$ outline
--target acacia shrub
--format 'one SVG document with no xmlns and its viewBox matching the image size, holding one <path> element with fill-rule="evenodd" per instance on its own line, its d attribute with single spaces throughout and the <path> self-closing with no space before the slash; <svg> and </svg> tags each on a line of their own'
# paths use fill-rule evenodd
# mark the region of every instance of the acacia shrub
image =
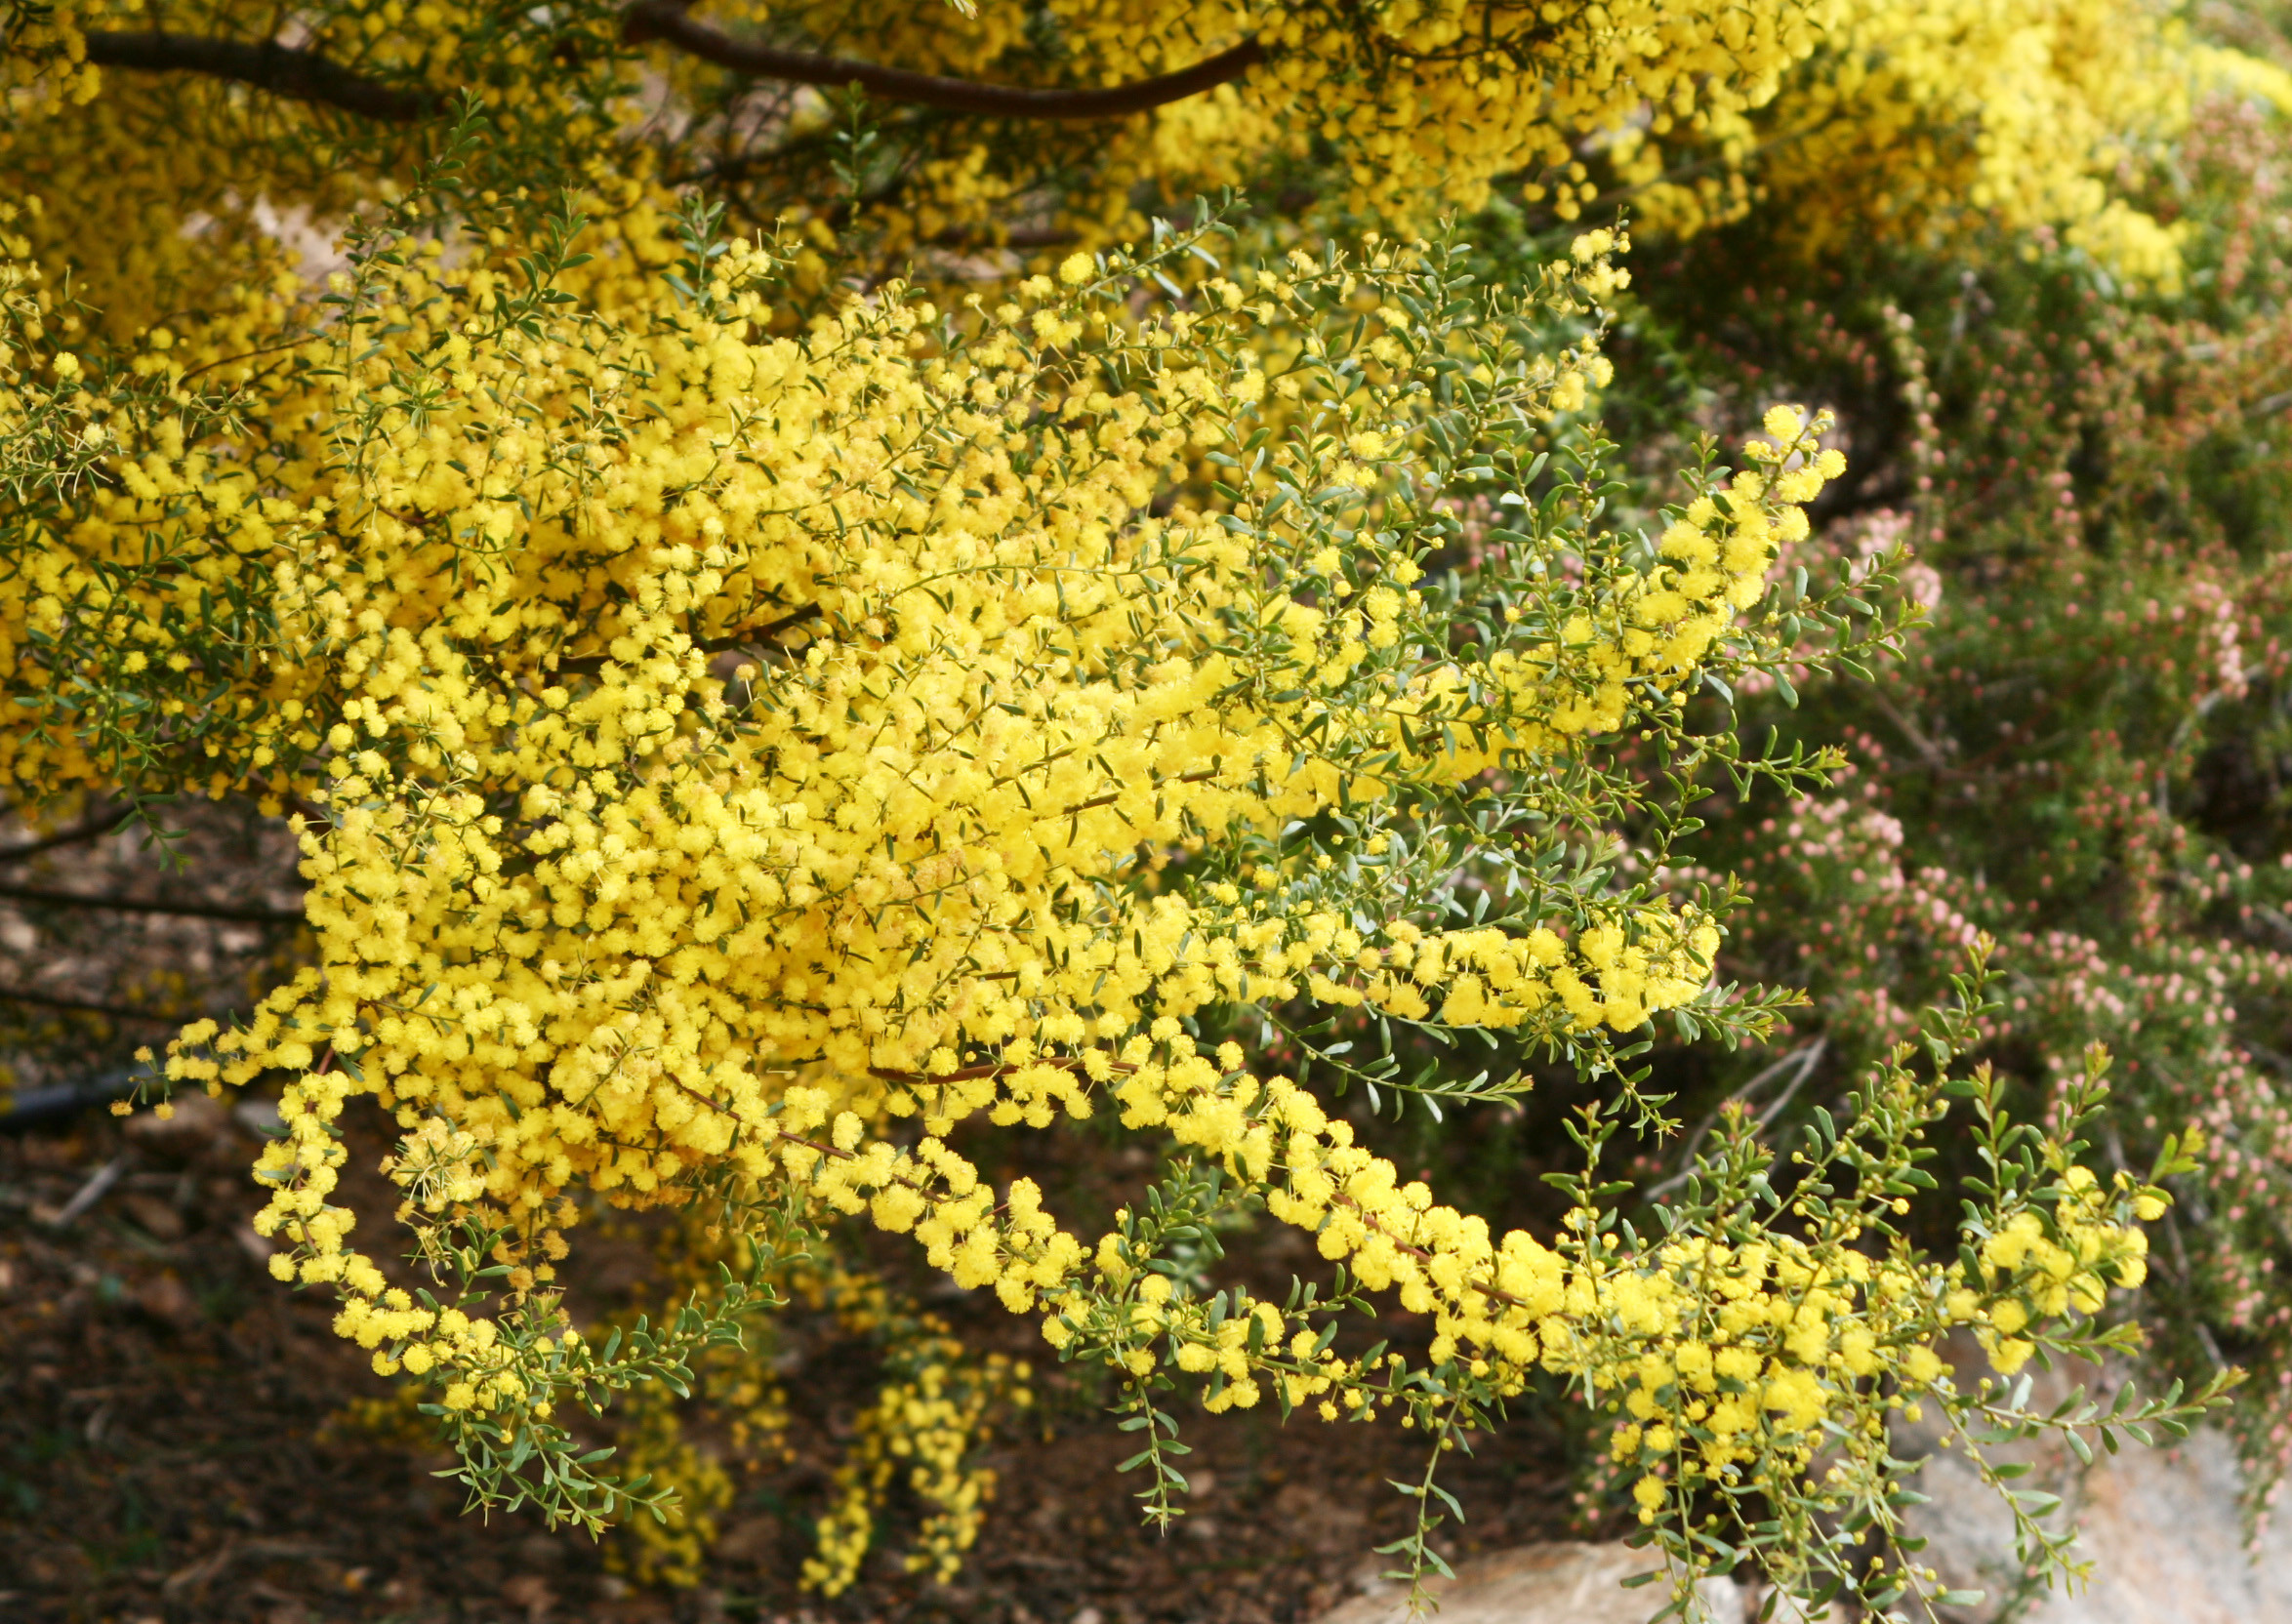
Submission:
<svg viewBox="0 0 2292 1624">
<path fill-rule="evenodd" d="M 7 220 L 0 423 L 0 771 L 29 804 L 68 815 L 75 796 L 239 795 L 303 838 L 307 954 L 235 1017 L 192 1023 L 152 1065 L 148 1095 L 282 1078 L 285 1134 L 257 1164 L 281 1279 L 341 1295 L 340 1330 L 409 1386 L 457 1451 L 471 1501 L 597 1527 L 670 1497 L 598 1454 L 591 1421 L 621 1401 L 633 1455 L 695 1471 L 656 1397 L 707 1377 L 773 1426 L 744 1324 L 788 1300 L 846 1303 L 890 1368 L 821 1528 L 812 1583 L 848 1584 L 895 1477 L 931 1508 L 914 1567 L 942 1572 L 977 1532 L 976 1431 L 1016 1384 L 848 1265 L 857 1223 L 915 1238 L 929 1266 L 1035 1320 L 1057 1356 L 1106 1372 L 1156 1522 L 1182 1512 L 1178 1393 L 1362 1423 L 1396 1410 L 1428 1443 L 1401 1571 L 1438 1567 L 1439 1462 L 1542 1381 L 1617 1421 L 1608 1442 L 1676 1583 L 1753 1563 L 1797 1594 L 1917 1606 L 1933 1576 L 1864 1549 L 1900 1522 L 1888 1414 L 1936 1403 L 1962 1433 L 2186 1422 L 2214 1396 L 2044 1418 L 1952 1377 L 1935 1345 L 1969 1328 L 2002 1365 L 2128 1340 L 2095 1317 L 2136 1283 L 2185 1141 L 2105 1179 L 2082 1162 L 2108 1058 L 2087 1050 L 2041 1131 L 1969 1057 L 1991 1008 L 1981 938 L 1926 1021 L 1781 1158 L 1741 1114 L 1721 1119 L 1682 1198 L 1639 1218 L 1617 1206 L 1609 1142 L 1664 1125 L 1640 1058 L 1657 1030 L 1710 1048 L 1761 1039 L 1794 995 L 1716 973 L 1738 896 L 1687 871 L 1711 784 L 1816 786 L 1840 765 L 1826 741 L 1743 748 L 1737 700 L 1893 650 L 1907 617 L 1874 610 L 1884 560 L 1773 579 L 1844 464 L 1825 417 L 1764 401 L 1757 435 L 1685 445 L 1659 487 L 1632 480 L 1597 423 L 1624 246 L 1611 230 L 1572 234 L 1495 283 L 1451 232 L 1267 246 L 1281 225 L 1145 227 L 1086 168 L 1027 171 L 1095 231 L 993 287 L 883 278 L 880 249 L 914 235 L 867 117 L 801 151 L 839 184 L 842 231 L 728 232 L 716 177 L 661 167 L 698 123 L 623 121 L 634 13 L 517 11 L 478 27 L 388 9 L 312 18 L 306 45 L 233 57 L 135 102 L 115 81 L 185 64 L 79 14 L 11 13 L 9 164 L 36 182 Z M 1498 1107 L 1528 1078 L 1408 1065 L 1414 1047 L 1480 1041 L 1568 1077 L 1584 1098 L 1557 1228 L 1506 1230 L 1401 1173 L 1330 1096 Z M 1393 86 L 1549 68 L 1529 46 L 1413 53 L 1355 75 L 1352 34 L 1259 44 L 1269 75 L 1344 91 L 1352 206 L 1386 207 L 1390 117 L 1421 157 L 1456 142 Z M 1033 1180 L 987 1185 L 966 1137 L 980 1124 L 1051 1136 L 1109 1119 L 1156 1150 L 1159 1169 L 1094 1236 L 1060 1221 Z M 607 1328 L 566 1313 L 580 1226 L 606 1208 L 675 1211 L 683 1240 L 661 1316 Z M 1218 1278 L 1216 1226 L 1247 1210 L 1311 1234 L 1328 1270 L 1277 1302 Z M 336 1199 L 353 1101 L 392 1115 L 403 1265 Z M 1783 20 L 1737 40 L 1722 20 L 1676 42 L 1724 88 L 1810 48 Z M 339 218 L 342 266 L 313 288 L 289 275 L 256 201 Z M 149 149 L 110 212 L 66 206 L 74 164 Z M 1983 1160 L 1938 1195 L 1926 1136 L 1956 1099 Z M 1432 1321 L 1421 1355 L 1371 1342 L 1352 1318 L 1390 1302 Z M 1535 159 L 1535 135 L 1504 124 L 1481 178 Z M 665 1573 L 691 1563 L 691 1522 L 653 1551 Z M 2033 1563 L 2066 1560 L 2016 1501 Z"/>
</svg>

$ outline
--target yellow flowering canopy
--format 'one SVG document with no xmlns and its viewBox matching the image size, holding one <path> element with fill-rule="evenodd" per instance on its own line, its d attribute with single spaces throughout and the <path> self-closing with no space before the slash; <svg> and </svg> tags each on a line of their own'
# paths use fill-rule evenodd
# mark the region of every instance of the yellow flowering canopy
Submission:
<svg viewBox="0 0 2292 1624">
<path fill-rule="evenodd" d="M 2171 287 L 2181 277 L 2179 231 L 2111 192 L 2118 171 L 2187 127 L 2195 102 L 2207 93 L 2247 97 L 2278 112 L 2292 111 L 2292 76 L 2272 61 L 2197 42 L 2159 8 L 2102 0 L 1939 1 L 1847 0 L 1832 13 L 1816 51 L 1785 92 L 1763 105 L 1716 107 L 1695 124 L 1691 145 L 1707 156 L 1704 165 L 1677 161 L 1689 148 L 1661 137 L 1662 120 L 1620 131 L 1609 146 L 1615 173 L 1648 223 L 1686 229 L 1742 214 L 1755 186 L 1791 211 L 1802 247 L 1816 252 L 1860 232 L 1912 240 L 1956 235 L 1981 226 L 2050 227 L 2133 283 Z"/>
<path fill-rule="evenodd" d="M 534 7 L 336 0 L 297 12 L 292 38 L 276 36 L 273 11 L 224 2 L 12 0 L 0 16 L 0 82 L 10 97 L 0 154 L 21 196 L 106 199 L 100 211 L 54 210 L 17 223 L 45 258 L 70 261 L 82 292 L 115 328 L 210 303 L 225 285 L 265 281 L 289 241 L 409 173 L 466 93 L 481 96 L 501 133 L 478 185 L 603 188 L 610 208 L 694 184 L 725 197 L 756 226 L 793 214 L 895 266 L 919 250 L 965 256 L 996 244 L 1106 246 L 1144 232 L 1147 212 L 1244 183 L 1332 219 L 1369 218 L 1412 233 L 1502 192 L 1572 222 L 1586 206 L 1628 200 L 1652 227 L 1686 229 L 1738 217 L 1760 191 L 1804 211 L 1798 228 L 1812 249 L 1841 231 L 2058 225 L 2135 277 L 2169 281 L 2179 266 L 2171 232 L 2108 192 L 2125 156 L 2181 126 L 2205 84 L 2228 84 L 2292 108 L 2292 76 L 2252 57 L 2193 45 L 2147 0 L 1764 0 L 1725 5 L 1535 1 L 1008 0 L 807 4 L 733 0 L 698 18 L 682 0 L 583 0 Z"/>
<path fill-rule="evenodd" d="M 1833 758 L 1764 758 L 1709 723 L 1741 676 L 1892 646 L 1853 582 L 1777 580 L 1776 560 L 1843 461 L 1821 419 L 1779 404 L 1731 467 L 1709 446 L 1651 533 L 1616 525 L 1617 457 L 1592 421 L 1625 242 L 1589 231 L 1522 285 L 1491 287 L 1448 233 L 1250 258 L 1208 219 L 965 294 L 880 278 L 838 286 L 816 232 L 723 235 L 723 205 L 672 199 L 679 164 L 737 136 L 840 163 L 849 204 L 881 180 L 876 132 L 708 90 L 698 63 L 835 81 L 813 45 L 935 64 L 937 86 L 880 82 L 955 119 L 1004 117 L 979 84 L 1055 55 L 1075 96 L 1215 61 L 1217 80 L 1036 158 L 1088 169 L 1057 218 L 1129 230 L 1126 180 L 1339 143 L 1362 209 L 1461 198 L 1648 104 L 1718 115 L 1768 102 L 1826 22 L 1821 9 L 1052 6 L 1049 45 L 1015 7 L 775 10 L 735 52 L 675 8 L 463 14 L 389 3 L 314 13 L 300 40 L 233 55 L 238 15 L 12 14 L 0 313 L 0 772 L 20 796 L 240 794 L 303 830 L 308 960 L 238 1025 L 184 1030 L 152 1083 L 220 1089 L 283 1075 L 285 1131 L 257 1165 L 279 1277 L 341 1293 L 340 1330 L 428 1396 L 475 1500 L 598 1524 L 647 1496 L 602 1471 L 562 1416 L 737 1340 L 741 1316 L 794 1291 L 865 1291 L 791 1261 L 852 1218 L 917 1239 L 931 1265 L 1036 1320 L 1057 1356 L 1110 1369 L 1165 1520 L 1180 1450 L 1165 1392 L 1362 1421 L 1400 1407 L 1440 1455 L 1535 1381 L 1564 1381 L 1624 1423 L 1614 1445 L 1678 1575 L 1753 1561 L 1807 1595 L 1841 1582 L 1891 1607 L 1929 1584 L 1823 1531 L 1896 1521 L 1888 1411 L 1937 1401 L 1958 1427 L 2022 1424 L 2001 1394 L 1957 1387 L 1936 1345 L 1967 1326 L 2009 1372 L 2040 1347 L 2088 1348 L 2108 1290 L 2139 1282 L 2157 1178 L 2102 1184 L 1954 1067 L 1976 1040 L 1983 970 L 1776 1185 L 1747 1121 L 1731 1117 L 1661 1236 L 1620 1223 L 1596 1171 L 1608 1136 L 1654 1116 L 1627 1063 L 1658 1017 L 1690 1041 L 1757 1038 L 1787 995 L 1714 983 L 1729 899 L 1665 877 L 1703 776 L 1811 782 Z M 1408 1075 L 1394 1034 L 1505 1037 L 1597 1085 L 1566 1231 L 1497 1233 L 1372 1154 L 1316 1080 L 1471 1102 L 1526 1085 Z M 740 1261 L 659 1328 L 600 1342 L 567 1320 L 558 1291 L 585 1201 L 705 1212 Z M 1166 1149 L 1169 1172 L 1102 1234 L 1077 1233 L 1026 1179 L 995 1189 L 958 1147 L 968 1123 L 1037 1129 L 1101 1115 Z M 977 1486 L 951 1464 L 983 1401 L 933 1363 L 895 1388 L 870 1438 L 914 1420 L 946 1562 L 976 1533 Z M 1280 1304 L 1188 1272 L 1172 1252 L 1247 1207 L 1310 1233 L 1330 1273 Z M 343 1113 L 361 1100 L 389 1113 L 420 1279 L 386 1264 L 336 1201 Z M 1990 1167 L 1954 1260 L 1922 1253 L 1893 1222 L 1931 1178 L 1919 1138 L 1957 1095 L 1971 1100 Z M 915 192 L 866 227 L 916 241 L 1019 183 L 991 141 L 935 158 L 917 135 Z M 832 1593 L 855 1574 L 884 1474 L 864 1467 L 823 1530 L 811 1580 Z M 1433 1320 L 1421 1360 L 1339 1339 L 1337 1316 L 1386 1299 Z M 290 209 L 333 224 L 340 264 L 308 287 L 282 270 Z M 1428 1471 L 1406 1558 L 1421 1573 L 1441 1495 Z M 633 48 L 682 44 L 667 77 L 638 80 Z M 491 183 L 527 156 L 561 198 Z M 2098 1053 L 2067 1119 L 2100 1098 Z M 1496 515 L 1465 548 L 1465 503 Z"/>
</svg>

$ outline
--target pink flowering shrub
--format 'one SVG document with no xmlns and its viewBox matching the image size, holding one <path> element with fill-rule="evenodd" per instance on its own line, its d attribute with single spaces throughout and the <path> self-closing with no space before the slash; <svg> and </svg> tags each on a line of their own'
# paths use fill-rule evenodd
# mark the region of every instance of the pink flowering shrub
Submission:
<svg viewBox="0 0 2292 1624">
<path fill-rule="evenodd" d="M 2292 1463 L 2292 313 L 2285 138 L 2252 105 L 2209 104 L 2154 191 L 2195 266 L 2185 294 L 2138 298 L 2059 246 L 1967 269 L 1899 257 L 1847 277 L 1887 291 L 1857 323 L 1810 315 L 1823 272 L 1735 261 L 1744 286 L 1696 296 L 1694 275 L 1652 276 L 1640 342 L 1679 346 L 1672 376 L 1723 436 L 1755 400 L 1792 393 L 1837 411 L 1860 476 L 1780 569 L 1880 578 L 1879 596 L 1922 607 L 1928 622 L 1873 684 L 1821 679 L 1739 696 L 1745 735 L 1846 742 L 1849 765 L 1798 801 L 1717 799 L 1698 861 L 1705 877 L 1739 875 L 1749 896 L 1723 955 L 1722 975 L 1807 988 L 1811 998 L 1774 1047 L 1710 1076 L 1677 1068 L 1688 1124 L 1738 1089 L 1780 1130 L 1889 1044 L 1906 1038 L 1970 940 L 1993 936 L 2008 985 L 1985 1031 L 1988 1056 L 2038 1113 L 2058 1103 L 2097 1040 L 2118 1057 L 2101 1153 L 2118 1166 L 2141 1166 L 2164 1134 L 2199 1129 L 2205 1167 L 2185 1181 L 2137 1313 L 2157 1364 L 2193 1378 L 2231 1363 L 2251 1371 L 2232 1419 L 2264 1506 Z"/>
</svg>

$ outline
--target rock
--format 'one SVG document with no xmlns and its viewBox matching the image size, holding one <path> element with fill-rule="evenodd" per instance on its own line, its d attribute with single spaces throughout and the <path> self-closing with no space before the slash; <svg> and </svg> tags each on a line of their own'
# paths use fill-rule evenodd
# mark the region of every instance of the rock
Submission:
<svg viewBox="0 0 2292 1624">
<path fill-rule="evenodd" d="M 2292 1524 L 2270 1524 L 2249 1552 L 2243 1543 L 2239 1472 L 2232 1445 L 2223 1432 L 2204 1427 L 2174 1446 L 2149 1448 L 2124 1439 L 2121 1451 L 2085 1469 L 2057 1437 L 1987 1451 L 1994 1462 L 2024 1461 L 2030 1469 L 2014 1486 L 2046 1489 L 2065 1498 L 2048 1525 L 2079 1529 L 2075 1556 L 2094 1564 L 2090 1585 L 2073 1595 L 2038 1589 L 2024 1609 L 2013 1610 L 2020 1574 L 2010 1516 L 1958 1451 L 1939 1451 L 1932 1417 L 1923 1425 L 1897 1428 L 1895 1453 L 1926 1463 L 1910 1484 L 1932 1500 L 1908 1514 L 1909 1531 L 1931 1541 L 1916 1561 L 1940 1570 L 1942 1588 L 1984 1591 L 1981 1604 L 1936 1609 L 1944 1624 L 2292 1624 Z M 1627 1591 L 1619 1581 L 1658 1565 L 1653 1555 L 1618 1544 L 1537 1544 L 1458 1563 L 1456 1579 L 1432 1583 L 1440 1606 L 1434 1624 L 1641 1624 L 1669 1601 L 1661 1581 Z M 1371 1579 L 1361 1596 L 1325 1614 L 1319 1624 L 1406 1624 L 1406 1587 Z M 2033 1367 L 2028 1408 L 2044 1414 L 2081 1385 L 2106 1397 L 2119 1381 L 2114 1372 L 2066 1365 L 2048 1373 Z M 1721 1579 L 1698 1587 L 1704 1620 L 1724 1624 L 1756 1618 L 1765 1596 Z M 1950 1350 L 1961 1384 L 1978 1380 L 1985 1367 L 1970 1344 Z M 1796 1608 L 1778 1597 L 1775 1624 L 1813 1624 Z"/>
<path fill-rule="evenodd" d="M 185 1153 L 227 1132 L 230 1116 L 221 1103 L 199 1091 L 186 1089 L 174 1097 L 169 1116 L 161 1117 L 155 1110 L 139 1110 L 123 1123 L 124 1132 L 131 1138 L 159 1150 Z"/>
<path fill-rule="evenodd" d="M 759 1565 L 770 1565 L 778 1555 L 783 1535 L 780 1520 L 768 1513 L 755 1513 L 743 1517 L 732 1522 L 724 1529 L 715 1548 L 716 1555 L 722 1560 Z"/>
<path fill-rule="evenodd" d="M 556 1601 L 555 1593 L 546 1580 L 537 1574 L 523 1573 L 514 1576 L 502 1585 L 500 1593 L 505 1604 L 523 1611 L 527 1619 L 536 1624 L 546 1616 Z"/>
<path fill-rule="evenodd" d="M 201 1308 L 189 1288 L 173 1273 L 164 1273 L 144 1279 L 137 1288 L 134 1301 L 142 1312 L 162 1323 L 178 1327 L 189 1324 L 201 1318 Z"/>
<path fill-rule="evenodd" d="M 229 1116 L 247 1130 L 266 1140 L 283 1137 L 286 1130 L 276 1101 L 259 1097 L 243 1097 L 232 1106 Z"/>
<path fill-rule="evenodd" d="M 2065 1495 L 2064 1508 L 2048 1523 L 2078 1526 L 2077 1557 L 2094 1563 L 2090 1586 L 2078 1595 L 2040 1592 L 2020 1624 L 2254 1624 L 2261 1620 L 2292 1620 L 2292 1534 L 2279 1526 L 2267 1529 L 2250 1553 L 2243 1546 L 2239 1473 L 2232 1446 L 2221 1432 L 2206 1427 L 2175 1446 L 2150 1449 L 2127 1441 L 2121 1453 L 2080 1473 L 2072 1463 L 2049 1476 L 2042 1460 L 2026 1481 Z M 1947 1624 L 1986 1624 L 2002 1615 L 2018 1577 L 2010 1520 L 1963 1460 L 1944 1454 L 1929 1461 L 1916 1487 L 1934 1500 L 1917 1511 L 1913 1526 L 1934 1542 L 1920 1560 L 1937 1568 L 1950 1587 L 1985 1591 L 1980 1605 L 1942 1609 Z"/>
<path fill-rule="evenodd" d="M 2063 1495 L 2063 1508 L 2043 1521 L 2051 1527 L 2078 1527 L 2076 1558 L 2094 1564 L 2090 1585 L 2075 1595 L 2037 1589 L 2019 1624 L 2256 1624 L 2262 1620 L 2292 1620 L 2292 1530 L 2271 1527 L 2249 1554 L 2243 1545 L 2239 1472 L 2231 1443 L 2219 1430 L 2205 1428 L 2172 1446 L 2149 1448 L 2126 1439 L 2113 1458 L 2095 1445 L 2094 1466 L 2085 1469 L 2056 1438 L 1987 1450 L 1992 1461 L 2026 1461 L 2031 1471 L 2014 1484 Z M 1932 1499 L 1908 1517 L 1909 1528 L 1932 1542 L 1916 1560 L 1937 1569 L 1947 1588 L 1984 1591 L 1981 1604 L 1937 1609 L 1945 1624 L 1987 1624 L 2006 1615 L 2020 1578 L 2010 1517 L 1960 1453 L 1935 1450 L 1931 1418 L 1924 1427 L 1897 1429 L 1896 1452 L 1905 1458 L 1928 1457 L 1912 1486 Z M 2047 1372 L 2032 1365 L 2031 1409 L 2048 1411 L 2079 1385 L 2106 1395 L 2118 1383 L 2115 1374 L 2081 1365 Z M 1961 1383 L 1980 1379 L 1980 1355 L 1968 1347 L 1953 1350 Z"/>
<path fill-rule="evenodd" d="M 147 1193 L 132 1192 L 122 1198 L 122 1204 L 136 1224 L 156 1239 L 165 1242 L 180 1239 L 185 1232 L 184 1220 L 179 1210 L 171 1203 Z"/>
<path fill-rule="evenodd" d="M 1437 1624 L 1642 1624 L 1669 1601 L 1661 1579 L 1639 1588 L 1623 1589 L 1622 1580 L 1660 1565 L 1654 1553 L 1620 1544 L 1562 1543 L 1527 1546 L 1459 1563 L 1453 1581 L 1433 1580 L 1429 1586 L 1438 1599 Z M 1390 1582 L 1325 1614 L 1319 1624 L 1407 1624 L 1407 1587 Z M 1734 1624 L 1743 1616 L 1739 1590 L 1730 1581 L 1706 1580 L 1698 1588 L 1703 1618 L 1711 1624 Z"/>
</svg>

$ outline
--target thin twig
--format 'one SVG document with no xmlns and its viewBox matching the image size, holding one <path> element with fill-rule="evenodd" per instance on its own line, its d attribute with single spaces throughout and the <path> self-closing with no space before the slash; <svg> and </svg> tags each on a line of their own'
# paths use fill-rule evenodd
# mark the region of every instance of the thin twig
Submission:
<svg viewBox="0 0 2292 1624">
<path fill-rule="evenodd" d="M 1871 702 L 1896 727 L 1912 746 L 1931 770 L 1944 772 L 1948 766 L 1946 754 L 1938 744 L 1924 733 L 1906 713 L 1893 704 L 1881 688 L 1874 686 L 1867 691 Z"/>
<path fill-rule="evenodd" d="M 63 846 L 102 837 L 123 828 L 136 817 L 135 809 L 122 812 L 109 812 L 86 819 L 78 824 L 50 835 L 15 846 L 0 848 L 0 864 L 13 863 Z"/>
<path fill-rule="evenodd" d="M 61 1209 L 52 1217 L 45 1220 L 47 1227 L 60 1230 L 68 1226 L 93 1206 L 121 1177 L 127 1169 L 129 1157 L 123 1154 L 112 1158 L 92 1174 Z"/>
<path fill-rule="evenodd" d="M 123 1006 L 55 995 L 24 990 L 0 988 L 0 1003 L 19 1003 L 76 1013 L 87 1013 L 116 1019 L 141 1021 L 169 1026 L 182 1025 L 183 1018 Z"/>
<path fill-rule="evenodd" d="M 273 1539 L 237 1540 L 227 1536 L 223 1545 L 207 1557 L 168 1576 L 161 1585 L 162 1597 L 173 1599 L 184 1591 L 200 1589 L 218 1577 L 234 1559 L 242 1556 L 255 1559 L 305 1558 L 322 1555 L 328 1547 L 304 1541 Z"/>
<path fill-rule="evenodd" d="M 1434 1252 L 1402 1239 L 1376 1216 L 1350 1196 L 1340 1192 L 1331 1198 L 1332 1203 L 1351 1208 L 1367 1227 L 1384 1237 L 1395 1249 L 1428 1265 L 1434 1258 Z M 1490 1282 L 1467 1280 L 1464 1286 L 1510 1307 L 1519 1308 L 1527 1306 L 1522 1299 Z"/>
<path fill-rule="evenodd" d="M 251 923 L 301 923 L 306 915 L 299 910 L 254 909 L 191 903 L 154 902 L 104 896 L 95 896 L 21 886 L 0 885 L 0 900 L 121 913 L 197 917 Z"/>
<path fill-rule="evenodd" d="M 711 656 L 742 651 L 817 618 L 824 612 L 821 605 L 814 601 L 760 626 L 737 634 L 697 644 L 698 651 Z M 596 655 L 560 659 L 555 669 L 561 672 L 595 675 L 610 662 L 610 656 Z"/>
<path fill-rule="evenodd" d="M 1806 1081 L 1827 1048 L 1826 1036 L 1793 1051 L 1764 1069 L 1706 1116 L 1681 1148 L 1681 1169 L 1645 1192 L 1645 1199 L 1653 1200 L 1683 1185 L 1693 1172 L 1695 1154 L 1728 1104 L 1743 1101 L 1788 1068 L 1797 1067 L 1797 1074 L 1777 1099 L 1768 1105 L 1753 1124 L 1754 1131 L 1767 1126 Z"/>
<path fill-rule="evenodd" d="M 1118 801 L 1122 792 L 1114 792 L 1078 803 L 1059 812 L 1052 818 L 1073 816 L 1083 811 L 1105 807 Z M 1215 779 L 1218 775 L 1215 770 L 1201 770 L 1180 775 L 1173 781 L 1182 784 L 1192 784 L 1206 782 Z"/>
<path fill-rule="evenodd" d="M 942 1074 L 912 1073 L 875 1067 L 869 1069 L 870 1075 L 880 1079 L 915 1086 L 924 1086 L 1012 1075 L 1025 1068 L 1013 1064 L 1003 1063 L 982 1065 Z M 1044 1057 L 1032 1063 L 1070 1071 L 1085 1071 L 1085 1061 L 1071 1057 Z M 1113 1061 L 1108 1063 L 1112 1071 L 1127 1075 L 1138 1070 L 1134 1064 Z"/>
</svg>

